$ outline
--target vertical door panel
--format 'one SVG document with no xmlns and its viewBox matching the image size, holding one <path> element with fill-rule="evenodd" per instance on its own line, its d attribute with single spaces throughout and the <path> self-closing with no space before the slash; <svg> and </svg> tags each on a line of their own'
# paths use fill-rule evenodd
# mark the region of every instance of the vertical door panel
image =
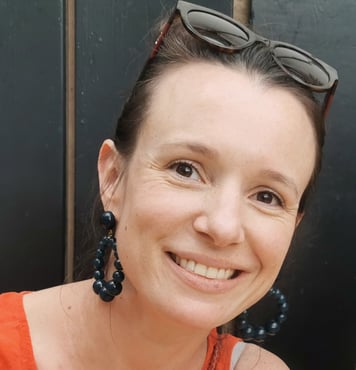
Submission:
<svg viewBox="0 0 356 370">
<path fill-rule="evenodd" d="M 36 289 L 60 283 L 63 279 L 64 230 L 63 153 L 64 140 L 63 67 L 63 1 L 41 1 L 0 0 L 0 114 L 1 118 L 0 131 L 0 161 L 1 165 L 0 186 L 1 205 L 0 210 L 1 232 L 0 254 L 1 258 L 0 281 L 0 291 Z"/>
</svg>

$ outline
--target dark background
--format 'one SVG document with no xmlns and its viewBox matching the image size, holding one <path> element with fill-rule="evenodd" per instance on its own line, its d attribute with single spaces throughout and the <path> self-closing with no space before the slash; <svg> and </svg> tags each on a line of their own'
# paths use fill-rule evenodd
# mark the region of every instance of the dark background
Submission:
<svg viewBox="0 0 356 370">
<path fill-rule="evenodd" d="M 292 369 L 319 369 L 354 370 L 356 349 L 354 316 L 356 308 L 355 273 L 355 226 L 356 168 L 354 164 L 356 131 L 355 119 L 356 57 L 356 35 L 354 31 L 356 4 L 354 0 L 254 0 L 252 4 L 254 27 L 265 36 L 298 44 L 339 69 L 340 84 L 329 119 L 324 164 L 317 191 L 277 283 L 288 297 L 290 306 L 289 317 L 278 336 L 268 340 L 265 345 L 283 358 Z M 65 82 L 64 1 L 54 0 L 48 1 L 0 0 L 0 162 L 1 166 L 0 183 L 1 204 L 0 211 L 2 242 L 0 246 L 0 291 L 38 289 L 62 283 L 64 278 L 65 226 Z M 161 13 L 162 5 L 160 0 L 133 1 L 127 0 L 114 1 L 76 0 L 76 43 L 76 263 L 80 262 L 88 245 L 85 240 L 91 206 L 96 192 L 96 158 L 101 141 L 112 134 L 122 103 L 147 55 L 150 26 Z M 195 2 L 232 14 L 232 0 Z M 173 0 L 164 2 L 168 8 L 174 4 Z"/>
</svg>

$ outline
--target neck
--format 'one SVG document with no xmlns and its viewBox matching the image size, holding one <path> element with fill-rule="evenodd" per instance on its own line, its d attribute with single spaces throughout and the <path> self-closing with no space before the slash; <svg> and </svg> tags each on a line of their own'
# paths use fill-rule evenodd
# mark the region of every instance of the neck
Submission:
<svg viewBox="0 0 356 370">
<path fill-rule="evenodd" d="M 160 369 L 165 370 L 201 369 L 206 355 L 208 331 L 187 325 L 170 318 L 146 304 L 144 306 L 133 294 L 127 293 L 119 296 L 109 303 L 104 302 L 91 291 L 92 280 L 80 284 L 86 285 L 87 289 L 81 286 L 80 290 L 86 292 L 79 298 L 83 301 L 78 303 L 78 308 L 87 306 L 86 312 L 78 312 L 81 316 L 81 321 L 85 335 L 80 331 L 81 338 L 86 337 L 82 350 L 90 352 L 89 355 L 102 356 L 106 359 L 98 361 L 103 368 L 103 361 L 107 362 L 110 368 L 115 368 L 156 370 Z"/>
</svg>

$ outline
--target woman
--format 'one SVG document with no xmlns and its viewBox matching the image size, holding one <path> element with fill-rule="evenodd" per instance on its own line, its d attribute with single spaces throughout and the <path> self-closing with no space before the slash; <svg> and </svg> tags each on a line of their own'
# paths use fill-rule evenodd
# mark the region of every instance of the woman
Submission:
<svg viewBox="0 0 356 370">
<path fill-rule="evenodd" d="M 106 232 L 96 251 L 94 279 L 26 294 L 4 294 L 0 298 L 3 309 L 0 334 L 0 364 L 7 369 L 176 369 L 286 369 L 286 364 L 272 353 L 228 335 L 218 335 L 215 329 L 233 319 L 259 300 L 269 291 L 280 269 L 295 231 L 303 216 L 305 202 L 319 170 L 324 136 L 324 119 L 337 83 L 337 71 L 303 51 L 287 44 L 271 42 L 254 34 L 223 14 L 178 0 L 177 9 L 164 27 L 121 115 L 114 140 L 106 140 L 101 147 L 98 162 L 100 192 L 104 213 L 102 219 Z M 313 96 L 317 91 L 327 95 L 321 105 Z"/>
</svg>

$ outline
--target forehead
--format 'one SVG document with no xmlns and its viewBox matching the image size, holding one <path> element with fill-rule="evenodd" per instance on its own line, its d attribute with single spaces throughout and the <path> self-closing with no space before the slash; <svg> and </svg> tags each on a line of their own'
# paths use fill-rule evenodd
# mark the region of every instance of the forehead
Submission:
<svg viewBox="0 0 356 370">
<path fill-rule="evenodd" d="M 269 108 L 299 106 L 299 115 L 306 116 L 306 111 L 299 99 L 286 89 L 268 86 L 263 80 L 258 73 L 249 72 L 218 64 L 199 62 L 193 62 L 183 65 L 168 67 L 156 81 L 154 85 L 151 103 L 148 112 L 155 114 L 159 113 L 166 114 L 168 108 L 171 114 L 180 112 L 182 107 L 194 108 L 195 112 L 200 114 L 199 108 L 205 109 L 213 107 L 224 111 L 227 107 L 242 114 L 248 113 L 251 106 L 255 105 L 260 108 L 250 114 L 265 113 L 269 110 L 269 116 L 273 119 L 282 118 L 283 110 L 276 110 L 273 118 L 273 111 Z M 262 107 L 261 102 L 265 103 Z"/>
<path fill-rule="evenodd" d="M 146 122 L 141 133 L 141 138 L 150 139 L 152 145 L 158 145 L 163 141 L 195 139 L 214 145 L 217 151 L 225 151 L 221 154 L 232 156 L 249 153 L 272 159 L 280 157 L 296 159 L 308 150 L 310 154 L 310 167 L 313 168 L 316 148 L 312 123 L 302 103 L 289 90 L 267 86 L 255 75 L 251 75 L 243 71 L 237 71 L 225 66 L 205 63 L 193 63 L 171 69 L 161 76 L 154 88 Z M 144 140 L 139 140 L 144 145 Z"/>
<path fill-rule="evenodd" d="M 197 62 L 167 69 L 165 73 L 155 83 L 147 115 L 149 123 L 155 121 L 157 125 L 162 124 L 161 130 L 173 128 L 167 123 L 179 121 L 182 129 L 187 125 L 194 130 L 191 119 L 204 122 L 209 127 L 209 122 L 222 123 L 225 119 L 231 120 L 235 116 L 234 125 L 244 124 L 247 129 L 250 121 L 260 120 L 260 130 L 273 124 L 281 130 L 301 129 L 307 133 L 313 131 L 312 124 L 302 103 L 288 90 L 280 88 L 267 86 L 262 82 L 258 75 L 236 70 L 226 66 L 207 63 Z"/>
</svg>

